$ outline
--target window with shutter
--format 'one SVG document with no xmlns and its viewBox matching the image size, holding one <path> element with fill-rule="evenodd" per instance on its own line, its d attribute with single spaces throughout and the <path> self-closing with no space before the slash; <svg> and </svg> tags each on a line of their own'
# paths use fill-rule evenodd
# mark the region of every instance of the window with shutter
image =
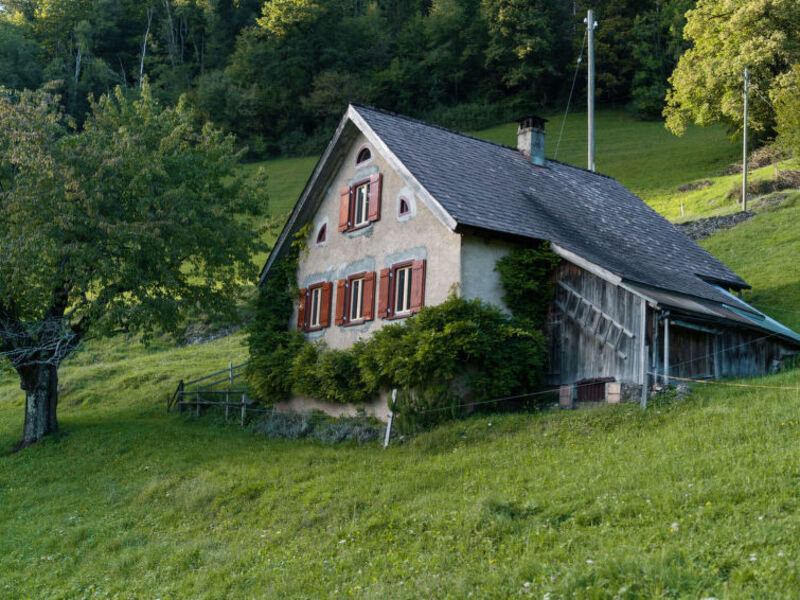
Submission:
<svg viewBox="0 0 800 600">
<path fill-rule="evenodd" d="M 379 314 L 384 318 L 402 318 L 418 312 L 424 305 L 425 269 L 425 259 L 396 264 L 389 268 L 381 272 L 381 293 L 379 301 Z M 386 288 L 384 291 L 384 271 L 386 272 Z"/>
<path fill-rule="evenodd" d="M 359 324 L 374 318 L 375 272 L 371 273 L 362 273 L 351 275 L 345 282 L 345 290 L 342 299 L 343 313 L 342 324 L 346 326 Z"/>
<path fill-rule="evenodd" d="M 324 282 L 310 286 L 306 289 L 300 290 L 301 297 L 298 312 L 298 328 L 307 331 L 312 331 L 324 328 L 330 326 L 330 319 L 332 292 L 332 283 L 328 282 Z"/>
<path fill-rule="evenodd" d="M 352 231 L 367 226 L 380 219 L 382 187 L 382 175 L 378 173 L 373 175 L 368 179 L 360 181 L 349 187 L 341 189 L 340 194 L 339 227 L 340 232 Z"/>
</svg>

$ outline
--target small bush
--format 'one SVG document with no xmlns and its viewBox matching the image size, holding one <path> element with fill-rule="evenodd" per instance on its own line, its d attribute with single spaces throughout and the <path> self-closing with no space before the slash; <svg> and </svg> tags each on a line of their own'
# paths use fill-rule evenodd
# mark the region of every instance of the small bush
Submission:
<svg viewBox="0 0 800 600">
<path fill-rule="evenodd" d="M 800 188 L 800 171 L 794 170 L 780 170 L 774 179 L 757 179 L 748 181 L 748 196 L 759 196 L 788 189 L 796 189 Z M 742 192 L 740 183 L 735 183 L 727 194 L 727 198 L 741 202 Z"/>
<path fill-rule="evenodd" d="M 714 183 L 710 180 L 703 180 L 699 181 L 696 181 L 680 185 L 677 188 L 677 192 L 683 193 L 700 189 L 711 186 Z"/>
<path fill-rule="evenodd" d="M 288 413 L 270 412 L 252 427 L 253 431 L 266 436 L 271 439 L 287 439 L 292 440 L 304 438 L 316 439 L 327 444 L 355 441 L 360 444 L 381 439 L 385 431 L 385 426 L 374 419 L 362 417 L 348 418 L 333 418 L 317 413 Z"/>
</svg>

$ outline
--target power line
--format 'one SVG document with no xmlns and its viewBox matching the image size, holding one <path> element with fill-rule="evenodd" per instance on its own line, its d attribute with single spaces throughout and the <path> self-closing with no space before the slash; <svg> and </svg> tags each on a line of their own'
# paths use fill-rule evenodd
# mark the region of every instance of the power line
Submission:
<svg viewBox="0 0 800 600">
<path fill-rule="evenodd" d="M 583 37 L 581 49 L 576 63 L 576 67 L 570 92 L 562 123 L 558 140 L 554 155 L 554 160 L 557 159 L 559 149 L 571 101 L 575 87 L 577 78 L 582 60 L 583 52 L 588 34 L 586 31 Z"/>
</svg>

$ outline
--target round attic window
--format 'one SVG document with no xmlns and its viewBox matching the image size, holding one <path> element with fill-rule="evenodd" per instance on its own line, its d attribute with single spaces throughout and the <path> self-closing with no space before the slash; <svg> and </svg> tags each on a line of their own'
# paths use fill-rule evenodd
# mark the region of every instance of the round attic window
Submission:
<svg viewBox="0 0 800 600">
<path fill-rule="evenodd" d="M 360 150 L 357 156 L 356 165 L 370 160 L 372 156 L 370 149 L 365 147 Z"/>
</svg>

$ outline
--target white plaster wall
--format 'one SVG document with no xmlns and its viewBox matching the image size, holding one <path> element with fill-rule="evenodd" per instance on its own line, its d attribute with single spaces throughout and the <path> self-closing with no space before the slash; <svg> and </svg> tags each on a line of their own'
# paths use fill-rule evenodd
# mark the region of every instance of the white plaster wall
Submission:
<svg viewBox="0 0 800 600">
<path fill-rule="evenodd" d="M 461 254 L 461 295 L 467 299 L 478 298 L 501 307 L 504 311 L 509 312 L 507 307 L 503 301 L 504 292 L 499 275 L 495 270 L 496 262 L 510 251 L 515 246 L 511 243 L 497 240 L 491 240 L 473 235 L 464 235 L 462 239 Z"/>
<path fill-rule="evenodd" d="M 359 135 L 350 147 L 339 172 L 327 190 L 320 206 L 312 221 L 314 226 L 307 242 L 307 250 L 300 258 L 298 272 L 298 286 L 302 288 L 324 281 L 332 282 L 363 271 L 379 271 L 396 263 L 408 260 L 426 259 L 425 305 L 434 305 L 443 302 L 452 288 L 457 289 L 461 278 L 461 235 L 453 233 L 429 210 L 422 199 L 414 194 L 409 182 L 405 181 L 367 141 L 363 135 Z M 340 188 L 344 188 L 377 172 L 383 173 L 381 212 L 380 220 L 356 232 L 342 233 L 338 231 Z M 323 339 L 331 348 L 346 348 L 360 338 L 392 321 L 385 321 L 379 318 L 362 325 L 343 327 L 334 324 L 336 298 L 334 285 L 330 327 L 306 335 L 309 340 Z M 401 194 L 412 203 L 412 216 L 397 219 L 398 198 Z M 366 145 L 374 155 L 371 161 L 355 166 L 357 152 Z M 316 245 L 317 231 L 323 222 L 327 222 L 327 239 L 323 245 Z M 375 312 L 377 316 L 377 279 Z M 296 323 L 296 308 L 292 323 Z"/>
</svg>

